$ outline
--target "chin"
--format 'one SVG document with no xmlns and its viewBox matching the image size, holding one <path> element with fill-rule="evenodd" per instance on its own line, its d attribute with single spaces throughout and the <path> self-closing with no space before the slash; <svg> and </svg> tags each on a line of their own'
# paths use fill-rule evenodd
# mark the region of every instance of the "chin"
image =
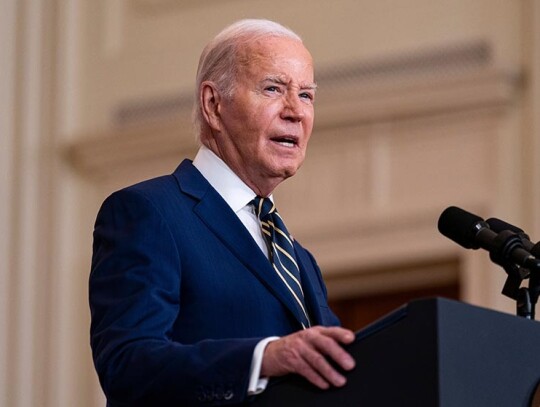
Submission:
<svg viewBox="0 0 540 407">
<path fill-rule="evenodd" d="M 283 160 L 280 162 L 275 162 L 268 167 L 268 174 L 272 174 L 276 178 L 282 178 L 283 180 L 288 178 L 294 176 L 301 165 L 303 160 L 299 162 L 299 160 Z"/>
<path fill-rule="evenodd" d="M 299 168 L 299 166 L 289 166 L 287 167 L 282 167 L 278 172 L 283 179 L 286 179 L 290 177 L 294 176 Z"/>
</svg>

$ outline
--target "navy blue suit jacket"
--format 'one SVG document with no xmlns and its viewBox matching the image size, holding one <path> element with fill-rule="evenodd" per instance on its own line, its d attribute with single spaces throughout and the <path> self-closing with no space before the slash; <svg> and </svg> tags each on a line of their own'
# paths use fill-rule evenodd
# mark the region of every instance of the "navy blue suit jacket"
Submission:
<svg viewBox="0 0 540 407">
<path fill-rule="evenodd" d="M 247 230 L 228 205 L 191 163 L 186 159 L 173 174 L 140 183 L 112 194 L 102 205 L 95 224 L 92 266 L 90 278 L 91 339 L 94 361 L 109 406 L 234 404 L 245 400 L 250 365 L 254 348 L 263 337 L 285 335 L 300 329 L 299 317 L 292 298 Z M 338 320 L 327 306 L 326 291 L 319 268 L 310 253 L 294 242 L 308 311 L 315 325 L 338 325 Z"/>
</svg>

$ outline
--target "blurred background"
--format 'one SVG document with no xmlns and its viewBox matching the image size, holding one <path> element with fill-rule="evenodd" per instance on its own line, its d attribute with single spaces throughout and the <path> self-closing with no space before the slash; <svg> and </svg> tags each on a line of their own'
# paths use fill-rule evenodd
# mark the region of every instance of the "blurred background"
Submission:
<svg viewBox="0 0 540 407">
<path fill-rule="evenodd" d="M 0 406 L 95 407 L 105 405 L 90 358 L 87 289 L 94 218 L 103 199 L 114 190 L 143 179 L 172 172 L 183 157 L 193 158 L 197 148 L 190 121 L 194 78 L 200 50 L 217 32 L 237 19 L 251 17 L 274 19 L 299 33 L 314 56 L 318 86 L 315 127 L 306 162 L 298 174 L 278 188 L 276 199 L 290 231 L 317 257 L 327 282 L 331 303 L 345 325 L 355 330 L 412 298 L 440 295 L 511 313 L 514 303 L 500 294 L 506 273 L 490 264 L 487 254 L 462 249 L 437 233 L 437 218 L 446 206 L 458 205 L 485 218 L 496 216 L 523 227 L 535 242 L 540 236 L 540 114 L 540 5 L 538 0 L 208 0 L 0 0 Z"/>
</svg>

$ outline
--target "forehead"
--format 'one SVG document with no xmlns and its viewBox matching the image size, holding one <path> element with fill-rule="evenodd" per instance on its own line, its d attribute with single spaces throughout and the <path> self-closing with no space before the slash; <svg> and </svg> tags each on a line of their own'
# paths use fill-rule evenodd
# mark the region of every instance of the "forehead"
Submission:
<svg viewBox="0 0 540 407">
<path fill-rule="evenodd" d="M 309 52 L 299 40 L 283 37 L 271 37 L 249 42 L 240 47 L 238 54 L 238 72 L 256 76 L 260 75 L 287 76 L 302 82 L 313 82 L 313 65 L 312 58 Z"/>
</svg>

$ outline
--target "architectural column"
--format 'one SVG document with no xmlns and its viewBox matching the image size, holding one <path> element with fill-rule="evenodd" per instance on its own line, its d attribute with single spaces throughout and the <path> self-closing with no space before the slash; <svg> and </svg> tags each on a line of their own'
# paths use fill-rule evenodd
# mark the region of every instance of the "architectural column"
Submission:
<svg viewBox="0 0 540 407">
<path fill-rule="evenodd" d="M 40 302 L 43 298 L 42 286 L 46 280 L 40 255 L 44 242 L 40 241 L 40 228 L 43 218 L 44 201 L 43 190 L 44 173 L 41 167 L 42 159 L 41 148 L 46 130 L 42 100 L 44 93 L 43 63 L 44 23 L 47 14 L 44 0 L 30 1 L 8 1 L 7 8 L 3 7 L 2 38 L 7 40 L 6 55 L 2 55 L 2 65 L 8 76 L 3 76 L 2 111 L 6 113 L 2 127 L 2 172 L 6 178 L 2 184 L 2 220 L 6 227 L 4 234 L 9 240 L 2 244 L 3 279 L 1 289 L 7 317 L 2 322 L 3 364 L 4 374 L 1 393 L 6 405 L 17 407 L 39 405 L 44 389 L 37 377 L 43 365 L 44 348 L 41 344 L 46 343 L 45 321 L 40 312 L 45 309 Z"/>
<path fill-rule="evenodd" d="M 527 205 L 525 209 L 527 214 L 526 221 L 526 227 L 532 238 L 540 241 L 540 119 L 539 115 L 540 105 L 540 0 L 528 0 L 523 3 L 523 19 L 524 55 L 523 62 L 526 74 L 525 78 L 527 86 L 525 86 L 523 132 L 525 140 L 523 153 L 525 162 L 523 176 L 526 180 L 525 191 Z"/>
<path fill-rule="evenodd" d="M 14 213 L 12 198 L 14 183 L 12 178 L 13 172 L 15 145 L 15 102 L 16 52 L 17 16 L 18 4 L 17 0 L 4 0 L 0 17 L 0 36 L 4 45 L 0 49 L 0 108 L 1 112 L 0 117 L 0 228 L 2 232 L 0 236 L 0 405 L 9 405 L 8 377 L 11 373 L 8 366 L 10 324 L 11 282 L 12 256 L 12 243 L 10 239 L 13 233 L 12 220 Z"/>
<path fill-rule="evenodd" d="M 0 220 L 2 228 L 0 239 L 0 404 L 12 407 L 85 405 L 78 402 L 69 404 L 62 396 L 50 404 L 51 392 L 65 384 L 59 385 L 59 377 L 65 369 L 58 362 L 58 355 L 50 352 L 56 346 L 67 346 L 66 342 L 57 345 L 56 322 L 59 317 L 58 308 L 54 308 L 58 292 L 54 287 L 60 242 L 57 238 L 59 226 L 60 177 L 61 153 L 58 148 L 57 101 L 55 89 L 57 74 L 57 11 L 67 3 L 59 0 L 5 0 L 0 15 L 0 36 L 4 45 L 0 58 L 0 118 L 0 134 L 2 138 L 0 152 Z M 72 377 L 80 377 L 81 373 L 71 371 Z M 83 339 L 71 334 L 72 341 Z M 80 392 L 80 387 L 71 390 Z"/>
</svg>

